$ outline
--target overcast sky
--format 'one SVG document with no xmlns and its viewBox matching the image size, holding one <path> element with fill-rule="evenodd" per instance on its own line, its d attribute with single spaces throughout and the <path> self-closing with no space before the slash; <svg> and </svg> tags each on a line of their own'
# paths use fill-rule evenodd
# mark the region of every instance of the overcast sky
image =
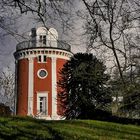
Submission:
<svg viewBox="0 0 140 140">
<path fill-rule="evenodd" d="M 56 29 L 58 31 L 59 39 L 61 40 L 65 40 L 71 45 L 73 54 L 74 53 L 81 52 L 85 52 L 86 50 L 86 42 L 85 44 L 86 39 L 84 35 L 83 37 L 82 35 L 84 32 L 82 26 L 84 26 L 84 21 L 77 17 L 76 16 L 73 23 L 74 27 L 74 28 L 71 33 L 71 31 L 69 31 L 67 35 L 62 33 L 62 30 L 59 22 L 55 20 L 53 24 L 48 22 L 47 25 L 48 27 L 52 27 Z M 13 53 L 15 52 L 17 43 L 24 40 L 18 39 L 20 38 L 16 39 L 15 38 L 9 35 L 5 35 L 5 31 L 0 28 L 0 70 L 2 71 L 3 68 L 9 66 L 14 70 L 14 58 Z M 31 13 L 29 13 L 21 15 L 15 23 L 15 27 L 19 34 L 24 34 L 28 35 L 31 29 L 32 28 L 41 26 L 41 24 L 34 21 L 33 16 Z M 85 8 L 82 4 L 80 0 L 76 0 L 78 1 L 75 1 L 73 9 L 74 12 L 80 10 L 78 11 L 86 10 L 83 8 Z M 110 52 L 107 52 L 108 57 L 109 55 L 113 58 Z M 106 63 L 111 64 L 109 61 L 113 61 L 109 58 L 110 60 Z M 93 51 L 93 54 L 96 55 L 98 54 Z M 108 60 L 103 56 L 104 60 Z M 131 6 L 132 9 L 136 7 Z M 129 2 L 132 0 L 128 0 Z M 129 4 L 131 5 L 131 3 Z"/>
<path fill-rule="evenodd" d="M 80 34 L 83 34 L 82 25 L 83 27 L 83 21 L 77 18 L 76 19 L 74 25 L 75 29 L 71 32 L 71 30 L 67 35 L 63 34 L 59 23 L 57 23 L 53 25 L 49 23 L 47 23 L 48 27 L 52 27 L 56 29 L 57 30 L 59 35 L 59 39 L 64 40 L 65 40 L 70 44 L 72 48 L 72 52 L 76 53 L 77 52 L 84 52 L 86 51 L 84 42 L 85 42 L 82 35 Z M 12 68 L 13 71 L 14 69 L 14 58 L 13 53 L 14 53 L 16 49 L 16 45 L 21 41 L 18 37 L 18 40 L 11 36 L 6 34 L 4 30 L 0 29 L 0 36 L 1 34 L 0 41 L 0 69 L 1 71 L 6 67 L 8 66 Z M 15 24 L 15 28 L 17 28 L 18 33 L 21 34 L 26 34 L 28 35 L 31 29 L 32 28 L 41 26 L 41 24 L 34 21 L 33 16 L 32 14 L 28 13 L 29 14 L 24 14 L 17 20 Z M 74 6 L 76 6 L 76 10 L 83 8 L 83 6 L 82 5 L 78 3 L 78 4 Z"/>
</svg>

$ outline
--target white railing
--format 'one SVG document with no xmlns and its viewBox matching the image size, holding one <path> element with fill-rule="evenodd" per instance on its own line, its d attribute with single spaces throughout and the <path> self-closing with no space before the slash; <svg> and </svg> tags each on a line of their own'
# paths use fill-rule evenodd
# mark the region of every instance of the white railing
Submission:
<svg viewBox="0 0 140 140">
<path fill-rule="evenodd" d="M 16 48 L 17 52 L 19 50 L 31 48 L 54 48 L 63 49 L 69 51 L 71 51 L 71 46 L 64 41 L 59 40 L 57 41 L 53 41 L 49 40 L 45 42 L 46 43 L 39 41 L 41 40 L 28 40 L 30 41 L 25 41 L 21 42 L 18 44 L 17 44 Z"/>
</svg>

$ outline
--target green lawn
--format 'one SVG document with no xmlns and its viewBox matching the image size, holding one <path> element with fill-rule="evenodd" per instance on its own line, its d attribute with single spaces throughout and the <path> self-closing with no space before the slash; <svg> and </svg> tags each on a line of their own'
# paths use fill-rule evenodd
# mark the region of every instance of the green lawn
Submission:
<svg viewBox="0 0 140 140">
<path fill-rule="evenodd" d="M 50 121 L 38 120 L 30 118 L 12 117 L 6 118 L 2 118 L 1 116 L 0 121 L 0 140 L 28 140 L 47 140 L 45 139 L 52 140 L 140 140 L 140 126 L 130 125 L 125 125 L 107 122 L 96 121 L 92 120 L 79 120 L 67 121 L 69 120 L 61 121 Z"/>
</svg>

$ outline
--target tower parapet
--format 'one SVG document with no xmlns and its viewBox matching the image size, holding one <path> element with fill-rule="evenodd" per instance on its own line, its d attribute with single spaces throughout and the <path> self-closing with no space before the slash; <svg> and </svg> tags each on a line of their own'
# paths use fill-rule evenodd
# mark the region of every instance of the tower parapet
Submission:
<svg viewBox="0 0 140 140">
<path fill-rule="evenodd" d="M 47 41 L 51 43 L 44 44 L 43 42 L 40 42 L 40 40 L 33 40 L 35 41 L 30 40 L 28 41 L 24 41 L 18 44 L 17 43 L 16 49 L 17 51 L 25 49 L 40 48 L 55 48 L 64 50 L 69 51 L 71 51 L 71 46 L 64 41 L 60 40 L 55 41 L 51 41 L 49 40 Z M 56 43 L 57 45 L 58 46 L 55 45 Z"/>
<path fill-rule="evenodd" d="M 16 48 L 17 52 L 19 50 L 25 49 L 40 48 L 53 48 L 62 49 L 67 51 L 71 51 L 71 46 L 64 41 L 60 40 L 58 40 L 58 35 L 57 31 L 53 28 L 51 28 L 48 30 L 44 27 L 41 27 L 37 28 L 37 30 L 34 28 L 33 27 L 30 33 L 30 39 L 28 41 L 24 41 L 18 44 Z"/>
</svg>

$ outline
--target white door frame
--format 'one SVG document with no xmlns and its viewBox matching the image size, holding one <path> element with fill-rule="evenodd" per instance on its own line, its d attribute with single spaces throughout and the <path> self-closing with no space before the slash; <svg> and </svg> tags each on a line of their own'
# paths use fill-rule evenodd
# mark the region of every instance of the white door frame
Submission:
<svg viewBox="0 0 140 140">
<path fill-rule="evenodd" d="M 37 92 L 37 114 L 41 113 L 40 112 L 40 103 L 39 98 L 42 97 L 46 97 L 46 116 L 48 116 L 48 92 L 46 91 L 44 92 Z"/>
</svg>

